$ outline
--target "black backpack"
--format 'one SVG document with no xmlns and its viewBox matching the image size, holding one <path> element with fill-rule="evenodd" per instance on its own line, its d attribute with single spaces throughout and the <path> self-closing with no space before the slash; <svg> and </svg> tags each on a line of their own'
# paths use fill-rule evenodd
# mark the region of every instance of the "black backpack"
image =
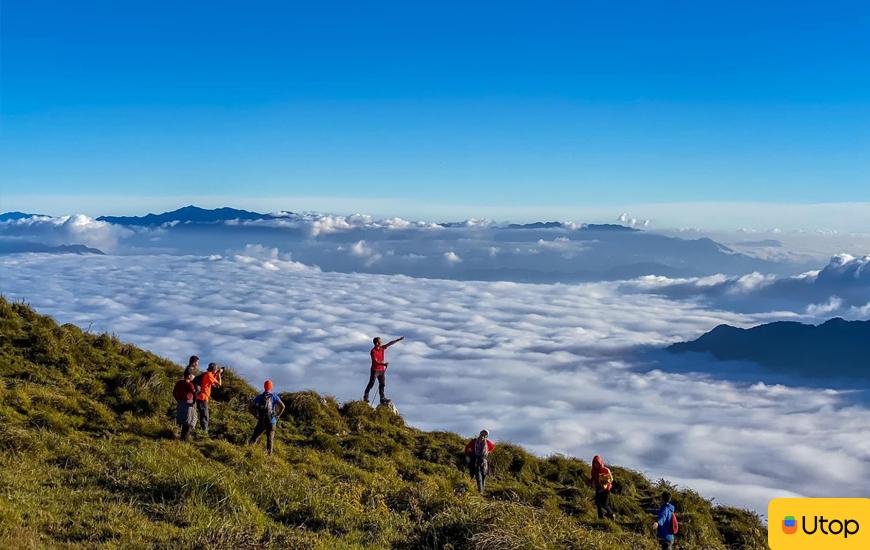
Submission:
<svg viewBox="0 0 870 550">
<path fill-rule="evenodd" d="M 273 396 L 270 392 L 265 392 L 261 395 L 259 400 L 255 402 L 255 414 L 259 422 L 271 422 L 273 415 Z"/>
<path fill-rule="evenodd" d="M 201 374 L 196 375 L 193 380 L 192 382 L 195 388 L 195 390 L 197 394 L 201 392 L 201 388 L 202 380 L 204 373 L 199 373 Z"/>
</svg>

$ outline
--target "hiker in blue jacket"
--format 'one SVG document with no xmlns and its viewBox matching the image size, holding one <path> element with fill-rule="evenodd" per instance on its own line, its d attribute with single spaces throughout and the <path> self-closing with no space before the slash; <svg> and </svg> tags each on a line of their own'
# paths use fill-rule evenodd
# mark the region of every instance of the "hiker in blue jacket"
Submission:
<svg viewBox="0 0 870 550">
<path fill-rule="evenodd" d="M 257 424 L 253 433 L 249 441 L 249 445 L 255 443 L 260 436 L 265 432 L 267 440 L 267 453 L 272 456 L 274 437 L 278 419 L 283 413 L 285 409 L 285 405 L 277 395 L 272 392 L 273 388 L 273 384 L 271 380 L 266 380 L 264 384 L 264 392 L 254 398 L 251 402 L 251 411 L 257 419 Z"/>
<path fill-rule="evenodd" d="M 661 500 L 661 506 L 658 513 L 658 518 L 656 522 L 652 524 L 662 550 L 672 550 L 674 542 L 674 535 L 677 530 L 676 524 L 675 509 L 671 502 L 671 496 L 669 492 L 663 492 Z"/>
</svg>

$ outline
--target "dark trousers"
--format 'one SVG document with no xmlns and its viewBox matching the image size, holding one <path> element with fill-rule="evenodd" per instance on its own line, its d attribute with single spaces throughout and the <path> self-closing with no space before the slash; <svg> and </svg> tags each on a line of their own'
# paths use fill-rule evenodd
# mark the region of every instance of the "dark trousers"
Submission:
<svg viewBox="0 0 870 550">
<path fill-rule="evenodd" d="M 201 428 L 207 433 L 209 426 L 209 414 L 208 401 L 202 400 L 196 400 L 196 408 Z"/>
<path fill-rule="evenodd" d="M 661 550 L 672 550 L 673 548 L 674 542 L 663 539 L 658 539 L 658 541 L 660 545 Z"/>
<path fill-rule="evenodd" d="M 466 455 L 465 459 L 468 466 L 471 477 L 475 479 L 479 492 L 483 493 L 485 489 L 486 478 L 489 470 L 487 458 Z"/>
<path fill-rule="evenodd" d="M 266 422 L 259 420 L 249 441 L 249 445 L 255 443 L 260 436 L 264 433 L 266 434 L 267 450 L 270 455 L 272 454 L 275 431 L 276 431 L 276 424 L 274 424 L 270 421 Z"/>
<path fill-rule="evenodd" d="M 484 494 L 488 467 L 487 459 L 480 457 L 474 457 L 471 464 L 472 474 L 476 481 L 479 492 Z"/>
<path fill-rule="evenodd" d="M 380 400 L 385 402 L 385 371 L 377 371 L 371 370 L 370 377 L 364 393 L 364 399 L 367 403 L 369 400 L 369 395 L 370 391 L 373 387 L 376 379 L 379 385 L 378 389 Z"/>
<path fill-rule="evenodd" d="M 594 501 L 596 506 L 599 519 L 603 519 L 606 517 L 612 517 L 615 515 L 609 503 L 609 498 L 610 492 L 603 490 L 597 490 L 595 494 Z"/>
</svg>

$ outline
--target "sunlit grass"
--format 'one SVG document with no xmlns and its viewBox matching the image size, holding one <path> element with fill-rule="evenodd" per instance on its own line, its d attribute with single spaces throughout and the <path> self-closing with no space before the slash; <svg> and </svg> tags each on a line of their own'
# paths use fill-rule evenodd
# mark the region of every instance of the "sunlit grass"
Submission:
<svg viewBox="0 0 870 550">
<path fill-rule="evenodd" d="M 181 372 L 178 366 L 105 334 L 91 335 L 72 325 L 59 326 L 23 305 L 0 300 L 0 493 L 0 548 L 127 548 L 160 547 L 233 548 L 335 548 L 572 549 L 658 548 L 649 527 L 656 498 L 665 483 L 652 483 L 636 472 L 614 467 L 617 483 L 612 500 L 620 521 L 598 521 L 585 480 L 588 464 L 568 457 L 538 458 L 514 445 L 501 444 L 491 459 L 496 472 L 486 497 L 479 496 L 462 466 L 463 439 L 456 434 L 420 431 L 406 426 L 401 418 L 358 401 L 339 405 L 334 399 L 309 392 L 281 395 L 289 410 L 279 426 L 275 456 L 268 457 L 261 446 L 244 446 L 254 423 L 245 406 L 255 390 L 228 371 L 224 386 L 213 393 L 211 439 L 197 435 L 189 444 L 174 440 L 172 385 Z M 691 491 L 673 489 L 681 524 L 680 549 L 765 548 L 766 533 L 758 517 L 746 511 L 715 506 Z"/>
</svg>

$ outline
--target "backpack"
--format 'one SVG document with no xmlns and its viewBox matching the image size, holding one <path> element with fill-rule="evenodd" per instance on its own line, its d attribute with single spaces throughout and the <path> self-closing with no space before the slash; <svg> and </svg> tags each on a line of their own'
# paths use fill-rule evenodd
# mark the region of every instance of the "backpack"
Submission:
<svg viewBox="0 0 870 550">
<path fill-rule="evenodd" d="M 195 390 L 197 394 L 201 392 L 201 388 L 202 380 L 204 373 L 199 373 L 201 374 L 196 375 L 193 380 L 192 382 L 194 386 Z"/>
<path fill-rule="evenodd" d="M 478 458 L 485 460 L 488 456 L 489 452 L 487 441 L 475 440 L 474 449 L 474 455 Z"/>
<path fill-rule="evenodd" d="M 673 535 L 677 534 L 679 531 L 679 526 L 676 513 L 672 511 L 672 518 L 670 524 L 669 533 Z"/>
<path fill-rule="evenodd" d="M 258 421 L 263 422 L 271 422 L 273 415 L 273 396 L 270 392 L 265 392 L 261 395 L 259 400 L 255 402 L 255 410 Z"/>
<path fill-rule="evenodd" d="M 613 478 L 611 471 L 606 466 L 602 466 L 598 473 L 597 486 L 604 490 L 609 490 L 612 488 Z"/>
</svg>

